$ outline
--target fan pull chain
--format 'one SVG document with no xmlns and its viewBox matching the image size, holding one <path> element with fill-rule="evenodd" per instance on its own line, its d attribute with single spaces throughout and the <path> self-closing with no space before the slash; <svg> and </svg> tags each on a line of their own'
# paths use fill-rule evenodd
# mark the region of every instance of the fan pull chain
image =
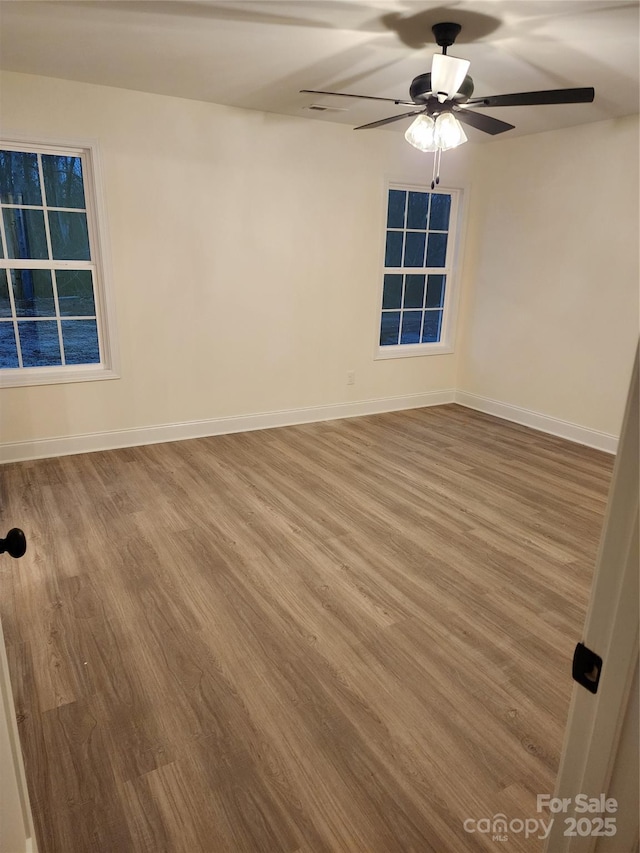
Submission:
<svg viewBox="0 0 640 853">
<path fill-rule="evenodd" d="M 433 169 L 431 187 L 432 191 L 440 182 L 440 165 L 442 150 L 438 149 L 434 154 Z"/>
</svg>

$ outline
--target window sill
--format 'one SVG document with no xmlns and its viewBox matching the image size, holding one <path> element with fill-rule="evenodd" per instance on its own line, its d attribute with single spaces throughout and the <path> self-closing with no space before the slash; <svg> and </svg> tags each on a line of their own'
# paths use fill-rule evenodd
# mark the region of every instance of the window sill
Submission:
<svg viewBox="0 0 640 853">
<path fill-rule="evenodd" d="M 445 344 L 414 344 L 391 346 L 378 349 L 375 360 L 384 360 L 400 358 L 428 356 L 450 354 L 454 352 L 453 347 Z"/>
<path fill-rule="evenodd" d="M 0 388 L 74 383 L 78 382 L 117 379 L 121 377 L 114 370 L 94 365 L 66 368 L 29 368 L 0 370 Z"/>
</svg>

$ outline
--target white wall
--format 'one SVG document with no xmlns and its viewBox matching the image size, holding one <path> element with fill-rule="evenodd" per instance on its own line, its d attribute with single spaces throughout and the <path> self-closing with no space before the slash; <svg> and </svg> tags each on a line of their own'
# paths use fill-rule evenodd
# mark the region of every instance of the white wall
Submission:
<svg viewBox="0 0 640 853">
<path fill-rule="evenodd" d="M 475 284 L 466 301 L 458 386 L 465 391 L 605 433 L 619 435 L 638 334 L 639 234 L 638 207 L 638 116 L 620 120 L 600 122 L 532 136 L 501 140 L 477 148 L 467 259 Z"/>
<path fill-rule="evenodd" d="M 377 328 L 385 179 L 424 182 L 431 162 L 392 132 L 356 133 L 347 127 L 148 94 L 6 72 L 1 79 L 2 130 L 57 138 L 97 138 L 101 151 L 122 364 L 120 380 L 2 390 L 0 430 L 2 443 L 116 430 L 415 394 L 454 387 L 457 355 L 373 362 Z M 471 153 L 462 149 L 446 160 L 446 177 L 451 186 L 465 186 Z M 356 386 L 346 386 L 346 371 L 356 370 Z"/>
</svg>

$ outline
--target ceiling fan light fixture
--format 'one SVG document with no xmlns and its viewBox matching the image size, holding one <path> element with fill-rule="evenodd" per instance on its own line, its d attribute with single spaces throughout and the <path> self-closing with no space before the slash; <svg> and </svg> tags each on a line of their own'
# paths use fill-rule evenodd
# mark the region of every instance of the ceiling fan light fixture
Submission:
<svg viewBox="0 0 640 853">
<path fill-rule="evenodd" d="M 448 150 L 456 147 L 468 141 L 468 139 L 461 124 L 451 112 L 442 112 L 436 119 L 434 125 L 434 142 L 436 147 L 441 150 Z"/>
<path fill-rule="evenodd" d="M 405 133 L 405 139 L 414 147 L 424 152 L 436 151 L 438 146 L 435 141 L 435 132 L 436 122 L 429 116 L 425 114 L 421 114 L 414 120 Z"/>
<path fill-rule="evenodd" d="M 432 91 L 440 103 L 452 98 L 458 91 L 464 81 L 470 66 L 470 61 L 443 54 L 435 54 L 432 59 L 431 78 Z"/>
</svg>

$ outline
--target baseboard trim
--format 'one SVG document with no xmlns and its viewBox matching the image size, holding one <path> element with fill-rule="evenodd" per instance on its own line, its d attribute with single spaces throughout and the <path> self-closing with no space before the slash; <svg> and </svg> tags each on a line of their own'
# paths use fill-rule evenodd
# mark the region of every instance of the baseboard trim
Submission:
<svg viewBox="0 0 640 853">
<path fill-rule="evenodd" d="M 612 454 L 617 452 L 618 436 L 583 427 L 576 424 L 516 406 L 464 391 L 458 390 L 455 393 L 455 402 L 463 406 L 513 422 Z"/>
<path fill-rule="evenodd" d="M 195 421 L 71 436 L 0 444 L 0 463 L 7 463 L 167 442 L 316 422 L 453 403 L 455 399 L 455 391 L 451 389 L 329 405 L 268 412 L 247 415 Z"/>
<path fill-rule="evenodd" d="M 617 452 L 618 437 L 465 391 L 450 389 L 446 390 L 313 407 L 309 407 L 146 427 L 19 442 L 0 444 L 0 463 L 8 463 L 204 437 L 376 414 L 386 412 L 454 403 L 612 454 Z"/>
</svg>

